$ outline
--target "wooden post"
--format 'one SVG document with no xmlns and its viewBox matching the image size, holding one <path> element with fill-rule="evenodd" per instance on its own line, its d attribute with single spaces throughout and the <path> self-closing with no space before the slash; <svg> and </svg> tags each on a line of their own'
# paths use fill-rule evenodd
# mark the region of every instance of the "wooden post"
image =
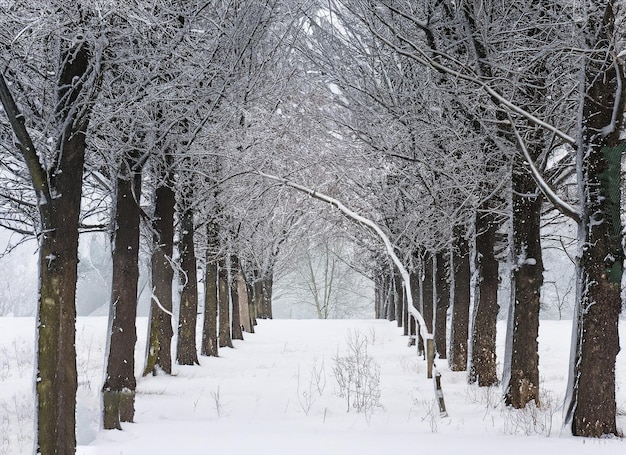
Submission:
<svg viewBox="0 0 626 455">
<path fill-rule="evenodd" d="M 430 333 L 426 340 L 427 368 L 427 378 L 432 378 L 433 376 L 434 353 L 434 341 Z"/>
<path fill-rule="evenodd" d="M 434 383 L 435 387 L 435 393 L 438 402 L 440 414 L 441 417 L 448 417 L 447 413 L 443 394 L 441 386 L 441 374 L 435 369 Z"/>
</svg>

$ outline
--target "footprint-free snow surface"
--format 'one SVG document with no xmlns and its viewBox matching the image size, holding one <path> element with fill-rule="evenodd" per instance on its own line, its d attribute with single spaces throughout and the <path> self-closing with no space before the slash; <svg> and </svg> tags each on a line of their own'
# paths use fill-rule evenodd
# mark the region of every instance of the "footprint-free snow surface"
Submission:
<svg viewBox="0 0 626 455">
<path fill-rule="evenodd" d="M 562 426 L 561 407 L 567 380 L 571 323 L 567 321 L 542 321 L 540 337 L 540 372 L 542 380 L 542 406 L 519 411 L 503 407 L 500 387 L 484 388 L 466 385 L 466 373 L 449 371 L 445 360 L 437 360 L 449 417 L 442 417 L 436 404 L 432 379 L 426 379 L 426 365 L 393 322 L 377 320 L 260 320 L 255 334 L 244 334 L 245 341 L 234 341 L 234 348 L 221 348 L 219 358 L 200 357 L 200 366 L 174 366 L 174 374 L 138 378 L 135 423 L 124 424 L 122 431 L 99 430 L 99 391 L 102 385 L 105 344 L 106 318 L 92 317 L 77 320 L 77 342 L 79 382 L 77 413 L 78 454 L 131 455 L 233 453 L 284 455 L 372 455 L 409 453 L 534 455 L 551 453 L 584 454 L 617 454 L 626 450 L 625 442 L 616 438 L 596 440 L 572 437 Z M 34 320 L 29 318 L 0 318 L 0 454 L 31 454 L 33 449 L 33 366 Z M 618 357 L 618 409 L 626 409 L 626 358 Z M 146 319 L 139 319 L 135 369 L 140 375 L 145 348 Z M 498 359 L 502 361 L 504 325 L 499 324 Z M 620 427 L 624 428 L 626 419 L 620 417 Z"/>
</svg>

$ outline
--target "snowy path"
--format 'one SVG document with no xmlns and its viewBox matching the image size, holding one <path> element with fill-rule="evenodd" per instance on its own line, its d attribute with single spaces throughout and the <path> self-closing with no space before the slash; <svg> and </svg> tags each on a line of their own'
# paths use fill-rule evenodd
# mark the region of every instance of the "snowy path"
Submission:
<svg viewBox="0 0 626 455">
<path fill-rule="evenodd" d="M 432 381 L 425 378 L 425 365 L 407 345 L 400 329 L 386 321 L 344 321 L 286 320 L 260 321 L 256 334 L 246 334 L 246 342 L 235 342 L 235 349 L 222 349 L 220 358 L 201 358 L 201 367 L 176 367 L 175 377 L 164 376 L 141 378 L 138 383 L 136 423 L 124 425 L 124 431 L 98 431 L 98 391 L 101 384 L 105 318 L 81 318 L 77 329 L 80 377 L 78 415 L 79 455 L 104 454 L 109 455 L 234 453 L 320 455 L 401 453 L 437 450 L 441 454 L 467 453 L 521 455 L 567 450 L 568 455 L 622 453 L 626 448 L 621 440 L 585 440 L 561 434 L 560 401 L 566 382 L 570 323 L 547 321 L 542 323 L 541 348 L 541 373 L 546 391 L 545 410 L 520 412 L 503 409 L 498 402 L 500 390 L 466 386 L 464 373 L 453 373 L 441 364 L 444 391 L 450 417 L 442 420 L 434 407 Z M 338 395 L 338 385 L 333 372 L 336 357 L 348 355 L 347 341 L 357 335 L 368 338 L 367 351 L 380 367 L 380 406 L 368 413 L 347 412 L 347 401 Z M 0 454 L 31 453 L 32 418 L 22 417 L 18 428 L 12 408 L 25 410 L 32 402 L 30 373 L 23 371 L 21 379 L 8 374 L 0 391 L 0 423 L 8 416 L 9 420 L 0 429 L 14 434 L 0 450 Z M 0 346 L 27 346 L 32 332 L 32 319 L 0 318 Z M 624 387 L 620 387 L 617 404 L 623 409 L 626 402 Z M 137 346 L 138 371 L 142 363 L 144 344 Z M 139 340 L 144 338 L 146 320 L 140 320 Z M 618 373 L 623 380 L 626 372 L 621 357 Z M 8 351 L 7 358 L 13 372 L 12 360 Z M 18 430 L 21 435 L 19 444 L 15 434 Z"/>
</svg>

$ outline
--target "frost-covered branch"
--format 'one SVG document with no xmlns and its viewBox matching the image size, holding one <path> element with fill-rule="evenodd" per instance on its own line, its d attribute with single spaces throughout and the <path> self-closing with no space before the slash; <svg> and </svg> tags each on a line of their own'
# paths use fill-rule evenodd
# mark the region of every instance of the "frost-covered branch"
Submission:
<svg viewBox="0 0 626 455">
<path fill-rule="evenodd" d="M 336 199 L 299 184 L 278 176 L 267 174 L 261 171 L 255 172 L 262 177 L 279 182 L 284 185 L 302 192 L 314 198 L 327 203 L 337 208 L 350 219 L 366 226 L 372 230 L 378 235 L 385 245 L 386 251 L 400 272 L 404 285 L 407 302 L 408 312 L 418 321 L 420 328 L 420 333 L 424 340 L 432 339 L 433 335 L 427 331 L 426 325 L 422 315 L 414 306 L 412 296 L 409 273 L 395 253 L 394 248 L 389 238 L 378 225 L 369 219 L 362 216 L 348 208 L 343 203 Z"/>
<path fill-rule="evenodd" d="M 0 100 L 3 106 L 16 139 L 16 145 L 23 157 L 26 163 L 30 173 L 34 188 L 41 202 L 43 202 L 43 198 L 47 199 L 50 193 L 45 172 L 42 167 L 36 152 L 35 147 L 25 125 L 24 118 L 16 104 L 4 77 L 0 72 Z"/>
<path fill-rule="evenodd" d="M 561 138 L 567 143 L 572 144 L 576 144 L 575 138 L 551 124 L 542 120 L 525 109 L 510 100 L 501 94 L 469 69 L 463 65 L 464 71 L 457 70 L 441 62 L 430 56 L 410 39 L 402 34 L 389 22 L 383 20 L 384 24 L 395 37 L 402 43 L 406 44 L 412 51 L 408 50 L 406 46 L 401 46 L 394 43 L 386 37 L 375 27 L 365 21 L 371 34 L 398 54 L 408 58 L 420 64 L 431 68 L 443 74 L 446 74 L 455 79 L 463 80 L 477 86 L 490 96 L 493 100 L 503 107 L 522 116 L 532 123 L 537 125 Z M 452 56 L 442 53 L 435 53 L 439 56 L 458 63 Z M 421 26 L 418 22 L 416 25 Z"/>
<path fill-rule="evenodd" d="M 508 117 L 510 124 L 514 133 L 519 146 L 529 167 L 534 180 L 537 185 L 542 192 L 558 211 L 571 218 L 578 223 L 580 223 L 581 217 L 580 211 L 559 197 L 543 177 L 537 168 L 521 136 L 513 121 L 513 120 L 509 113 Z"/>
</svg>

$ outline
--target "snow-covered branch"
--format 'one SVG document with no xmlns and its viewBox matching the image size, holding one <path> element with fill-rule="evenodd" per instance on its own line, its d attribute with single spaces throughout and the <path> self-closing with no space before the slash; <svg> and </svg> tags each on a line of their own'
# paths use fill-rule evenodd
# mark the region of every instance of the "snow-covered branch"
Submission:
<svg viewBox="0 0 626 455">
<path fill-rule="evenodd" d="M 30 173 L 34 188 L 39 198 L 43 198 L 47 199 L 50 193 L 45 172 L 41 166 L 39 159 L 30 135 L 25 127 L 24 117 L 17 106 L 7 84 L 3 74 L 0 72 L 0 100 L 3 106 L 16 139 L 16 145 L 23 157 L 26 163 Z M 40 203 L 45 201 L 40 199 Z"/>
<path fill-rule="evenodd" d="M 571 218 L 578 223 L 580 223 L 581 217 L 580 211 L 559 197 L 543 177 L 537 168 L 519 132 L 514 123 L 512 118 L 509 113 L 509 121 L 521 151 L 530 169 L 532 175 L 538 187 L 546 197 L 554 206 L 558 211 Z"/>
<path fill-rule="evenodd" d="M 420 333 L 424 340 L 432 339 L 433 335 L 427 331 L 427 327 L 421 313 L 414 307 L 411 290 L 409 273 L 395 253 L 394 248 L 389 238 L 378 225 L 369 219 L 362 216 L 345 206 L 341 201 L 314 190 L 281 177 L 265 173 L 260 170 L 255 172 L 262 177 L 276 181 L 284 185 L 302 192 L 314 198 L 327 203 L 335 207 L 352 220 L 368 227 L 378 235 L 385 245 L 386 251 L 400 272 L 404 285 L 407 302 L 408 312 L 418 321 L 420 328 Z"/>
<path fill-rule="evenodd" d="M 408 58 L 424 66 L 429 67 L 441 73 L 450 76 L 454 79 L 464 80 L 480 88 L 492 98 L 496 103 L 510 111 L 522 116 L 532 123 L 539 126 L 561 138 L 565 143 L 576 144 L 575 138 L 551 124 L 542 120 L 538 117 L 501 94 L 465 65 L 461 65 L 462 70 L 455 69 L 430 56 L 411 39 L 404 35 L 390 22 L 383 21 L 388 30 L 405 46 L 398 45 L 385 36 L 375 27 L 365 21 L 372 35 L 398 54 Z M 459 64 L 452 56 L 442 53 L 435 53 L 441 57 Z M 415 23 L 421 27 L 420 22 Z"/>
</svg>

